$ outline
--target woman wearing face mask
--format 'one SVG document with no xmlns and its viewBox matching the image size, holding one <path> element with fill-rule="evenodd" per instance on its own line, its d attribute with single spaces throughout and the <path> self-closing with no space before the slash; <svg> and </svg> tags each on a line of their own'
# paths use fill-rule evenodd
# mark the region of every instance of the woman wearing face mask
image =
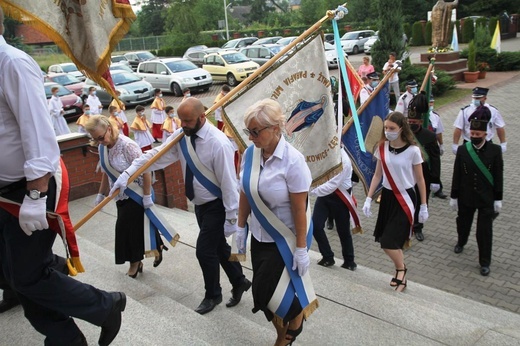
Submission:
<svg viewBox="0 0 520 346">
<path fill-rule="evenodd" d="M 422 167 L 423 160 L 420 149 L 416 144 L 406 118 L 399 112 L 392 112 L 387 117 L 384 123 L 384 134 L 374 151 L 374 155 L 377 160 L 376 168 L 367 197 L 362 210 L 367 217 L 371 216 L 371 206 L 372 198 L 382 179 L 381 202 L 374 234 L 376 241 L 380 242 L 381 247 L 394 263 L 396 272 L 390 283 L 399 292 L 403 291 L 407 285 L 406 274 L 407 270 L 404 260 L 403 248 L 411 238 L 414 219 L 414 214 L 418 198 L 413 187 L 417 184 L 420 194 L 420 204 L 419 222 L 424 223 L 428 218 L 428 213 L 426 201 L 426 190 Z"/>
<path fill-rule="evenodd" d="M 150 131 L 152 126 L 146 118 L 146 116 L 144 112 L 145 108 L 139 104 L 135 109 L 137 115 L 134 120 L 130 128 L 134 133 L 134 140 L 139 146 L 143 152 L 151 149 L 154 139 Z"/>
</svg>

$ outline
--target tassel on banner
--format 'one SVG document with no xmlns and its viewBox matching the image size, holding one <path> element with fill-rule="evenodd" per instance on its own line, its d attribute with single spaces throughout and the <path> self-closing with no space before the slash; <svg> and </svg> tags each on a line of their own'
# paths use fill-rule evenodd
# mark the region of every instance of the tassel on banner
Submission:
<svg viewBox="0 0 520 346">
<path fill-rule="evenodd" d="M 85 270 L 83 266 L 79 257 L 73 257 L 71 258 L 72 264 L 73 266 L 78 273 L 82 273 L 86 271 Z"/>
<path fill-rule="evenodd" d="M 77 271 L 72 264 L 70 258 L 67 258 L 66 263 L 68 268 L 69 276 L 76 276 L 78 272 Z"/>
</svg>

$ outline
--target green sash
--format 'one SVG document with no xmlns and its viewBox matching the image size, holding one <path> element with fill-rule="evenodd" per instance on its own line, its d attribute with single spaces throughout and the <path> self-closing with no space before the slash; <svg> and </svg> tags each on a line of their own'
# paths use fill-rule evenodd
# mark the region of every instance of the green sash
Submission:
<svg viewBox="0 0 520 346">
<path fill-rule="evenodd" d="M 471 157 L 478 168 L 493 187 L 494 183 L 494 180 L 492 175 L 478 156 L 476 152 L 473 147 L 472 143 L 467 141 L 466 146 L 466 147 Z"/>
</svg>

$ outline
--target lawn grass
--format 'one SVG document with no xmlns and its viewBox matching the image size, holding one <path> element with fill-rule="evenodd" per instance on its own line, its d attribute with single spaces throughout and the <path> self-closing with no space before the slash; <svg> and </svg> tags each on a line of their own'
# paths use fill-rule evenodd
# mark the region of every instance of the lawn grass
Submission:
<svg viewBox="0 0 520 346">
<path fill-rule="evenodd" d="M 48 68 L 50 65 L 63 63 L 71 62 L 70 58 L 64 54 L 45 54 L 43 55 L 36 55 L 32 56 L 34 59 L 38 64 L 43 71 L 47 72 Z"/>
<path fill-rule="evenodd" d="M 456 102 L 469 95 L 471 95 L 472 91 L 472 89 L 462 88 L 456 88 L 446 92 L 441 96 L 435 98 L 435 108 L 437 109 L 443 106 L 451 103 Z"/>
</svg>

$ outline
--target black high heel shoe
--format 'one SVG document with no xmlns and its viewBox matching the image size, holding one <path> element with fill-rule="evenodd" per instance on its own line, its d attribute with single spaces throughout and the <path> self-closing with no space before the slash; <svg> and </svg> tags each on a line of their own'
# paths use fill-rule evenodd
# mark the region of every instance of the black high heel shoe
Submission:
<svg viewBox="0 0 520 346">
<path fill-rule="evenodd" d="M 293 344 L 293 343 L 296 339 L 301 333 L 303 329 L 303 324 L 305 320 L 303 317 L 300 325 L 297 330 L 287 329 L 286 334 L 285 340 L 290 342 L 288 344 L 288 346 Z M 288 336 L 292 338 L 289 339 L 287 338 Z"/>
<path fill-rule="evenodd" d="M 392 278 L 390 282 L 390 286 L 393 287 L 394 287 L 398 286 L 397 281 L 398 272 L 403 271 L 404 271 L 404 276 L 406 275 L 407 271 L 406 265 L 404 269 L 396 269 L 395 277 Z"/>
<path fill-rule="evenodd" d="M 406 274 L 407 270 L 406 267 L 403 269 L 396 269 L 396 273 L 395 284 L 396 282 L 395 290 L 399 292 L 402 292 L 406 289 L 407 285 Z M 397 279 L 397 272 L 404 272 L 402 279 Z"/>
<path fill-rule="evenodd" d="M 166 251 L 170 250 L 165 245 L 161 245 L 161 246 L 158 251 L 159 253 L 158 259 L 155 259 L 153 263 L 153 267 L 158 267 L 161 263 L 163 259 L 163 250 Z"/>
<path fill-rule="evenodd" d="M 141 261 L 138 266 L 138 267 L 137 271 L 133 274 L 132 275 L 128 274 L 127 275 L 132 278 L 135 279 L 137 277 L 138 273 L 142 273 L 143 271 L 143 264 Z"/>
</svg>

